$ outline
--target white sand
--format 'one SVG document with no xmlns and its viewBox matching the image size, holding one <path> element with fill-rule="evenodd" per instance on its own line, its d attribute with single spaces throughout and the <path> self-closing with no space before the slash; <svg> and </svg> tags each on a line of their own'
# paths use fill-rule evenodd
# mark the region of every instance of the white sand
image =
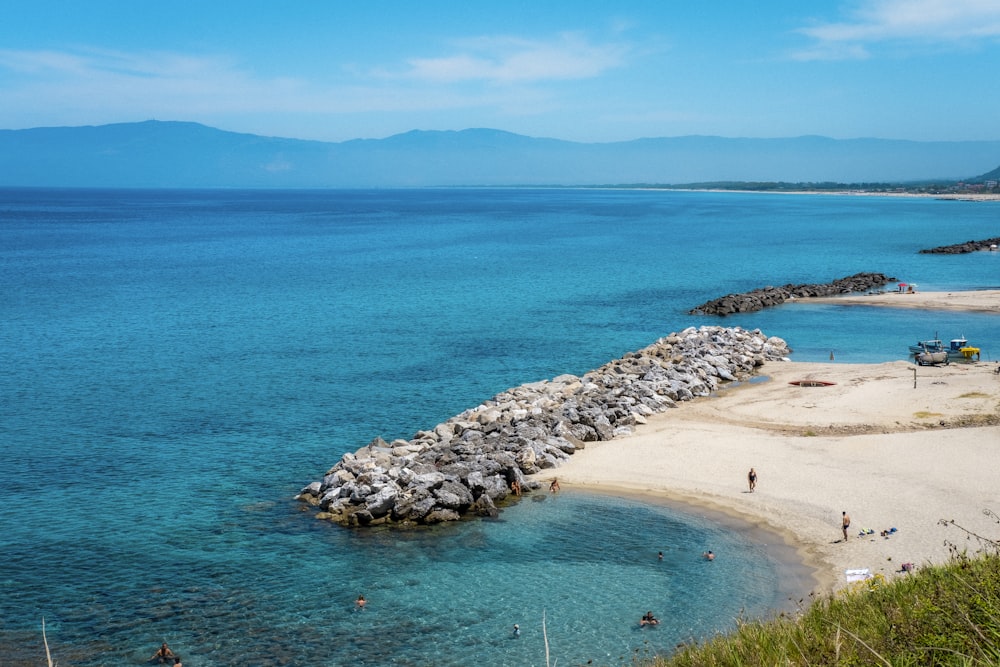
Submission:
<svg viewBox="0 0 1000 667">
<path fill-rule="evenodd" d="M 959 311 L 1000 313 L 1000 290 L 955 291 L 951 292 L 922 292 L 918 290 L 912 293 L 891 291 L 880 294 L 852 295 L 799 299 L 792 303 L 822 303 L 846 305 L 859 305 Z"/>
<path fill-rule="evenodd" d="M 845 584 L 844 570 L 864 567 L 892 578 L 904 562 L 923 564 L 944 562 L 949 556 L 946 540 L 973 551 L 978 547 L 959 529 L 938 524 L 949 518 L 980 534 L 1000 539 L 1000 526 L 982 512 L 985 508 L 1000 512 L 1000 383 L 996 362 L 959 363 L 938 367 L 919 367 L 904 361 L 876 364 L 772 362 L 761 369 L 770 381 L 741 385 L 715 397 L 686 402 L 638 427 L 634 435 L 607 442 L 590 444 L 558 469 L 547 471 L 544 477 L 558 476 L 563 488 L 585 488 L 674 499 L 722 511 L 777 530 L 800 549 L 806 563 L 816 568 L 817 592 L 828 592 Z M 999 292 L 980 292 L 976 309 L 1000 307 Z M 891 297 L 924 302 L 924 308 L 943 303 L 937 295 L 918 294 Z M 798 387 L 788 382 L 810 378 L 836 382 L 829 387 Z M 841 512 L 846 510 L 853 520 L 847 542 L 842 542 Z M 748 468 L 755 467 L 759 480 L 754 494 L 747 491 Z M 886 540 L 879 533 L 894 526 L 898 531 Z M 873 528 L 875 535 L 858 537 L 862 528 Z"/>
</svg>

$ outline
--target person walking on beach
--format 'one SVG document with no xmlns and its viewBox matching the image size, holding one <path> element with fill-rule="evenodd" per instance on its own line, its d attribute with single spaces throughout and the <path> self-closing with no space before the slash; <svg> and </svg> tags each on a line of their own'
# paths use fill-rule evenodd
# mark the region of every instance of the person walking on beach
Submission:
<svg viewBox="0 0 1000 667">
<path fill-rule="evenodd" d="M 849 516 L 845 510 L 842 514 L 842 522 L 843 540 L 846 542 L 848 539 L 848 530 L 851 521 Z"/>
<path fill-rule="evenodd" d="M 757 478 L 757 474 L 754 468 L 752 466 L 748 474 L 748 478 L 749 492 L 753 492 L 755 489 Z"/>
</svg>

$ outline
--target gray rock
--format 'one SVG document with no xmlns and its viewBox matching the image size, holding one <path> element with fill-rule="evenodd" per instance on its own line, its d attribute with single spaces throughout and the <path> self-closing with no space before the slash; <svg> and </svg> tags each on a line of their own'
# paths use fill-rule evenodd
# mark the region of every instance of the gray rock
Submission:
<svg viewBox="0 0 1000 667">
<path fill-rule="evenodd" d="M 388 515 L 393 508 L 399 491 L 394 487 L 388 485 L 383 487 L 375 493 L 365 498 L 365 506 L 369 513 L 375 518 L 379 518 Z"/>
<path fill-rule="evenodd" d="M 394 440 L 390 446 L 379 437 L 355 452 L 346 454 L 322 479 L 303 488 L 296 498 L 323 508 L 322 516 L 346 525 L 377 525 L 383 523 L 433 523 L 456 520 L 468 512 L 491 517 L 497 512 L 496 503 L 510 496 L 511 483 L 517 481 L 526 494 L 543 486 L 529 476 L 543 469 L 556 467 L 588 442 L 608 440 L 631 433 L 648 416 L 678 407 L 676 403 L 711 394 L 726 383 L 745 379 L 766 361 L 784 359 L 789 352 L 784 340 L 737 328 L 692 327 L 662 338 L 643 350 L 630 353 L 580 377 L 568 375 L 515 387 L 428 430 L 420 430 L 412 440 Z"/>
</svg>

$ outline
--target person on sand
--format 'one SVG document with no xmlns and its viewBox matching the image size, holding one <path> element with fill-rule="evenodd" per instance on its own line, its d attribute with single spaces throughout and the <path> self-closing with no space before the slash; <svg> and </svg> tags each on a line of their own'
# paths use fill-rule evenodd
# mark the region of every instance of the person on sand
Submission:
<svg viewBox="0 0 1000 667">
<path fill-rule="evenodd" d="M 549 489 L 551 493 L 556 493 L 560 490 L 560 486 L 557 478 L 553 478 L 550 484 Z"/>
<path fill-rule="evenodd" d="M 366 601 L 363 595 L 359 595 L 355 603 L 355 609 L 359 611 L 365 609 Z"/>
<path fill-rule="evenodd" d="M 848 528 L 850 527 L 851 519 L 845 510 L 842 514 L 842 524 L 843 540 L 846 542 L 848 539 Z"/>
<path fill-rule="evenodd" d="M 757 474 L 754 468 L 752 466 L 748 474 L 748 480 L 749 492 L 754 492 L 757 480 Z"/>
<path fill-rule="evenodd" d="M 702 554 L 704 558 L 709 561 L 713 561 L 715 558 L 713 551 L 709 550 Z"/>
<path fill-rule="evenodd" d="M 155 659 L 161 664 L 164 664 L 168 658 L 174 658 L 175 656 L 171 649 L 170 649 L 165 641 L 159 648 L 149 659 L 151 661 Z"/>
</svg>

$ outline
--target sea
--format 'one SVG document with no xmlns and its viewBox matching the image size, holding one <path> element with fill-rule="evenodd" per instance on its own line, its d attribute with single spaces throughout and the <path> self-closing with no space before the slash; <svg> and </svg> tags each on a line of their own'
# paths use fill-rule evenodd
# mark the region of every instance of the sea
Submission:
<svg viewBox="0 0 1000 667">
<path fill-rule="evenodd" d="M 919 249 L 998 236 L 1000 203 L 841 195 L 792 195 L 639 190 L 486 188 L 373 190 L 136 190 L 0 189 L 0 665 L 45 665 L 45 641 L 59 666 L 141 665 L 166 641 L 187 665 L 436 666 L 627 665 L 733 628 L 740 620 L 791 611 L 808 591 L 800 568 L 771 538 L 691 507 L 564 488 L 560 494 L 532 493 L 494 518 L 416 529 L 348 529 L 320 520 L 293 496 L 339 460 L 374 439 L 408 438 L 513 386 L 589 370 L 689 326 L 734 325 L 786 339 L 796 361 L 877 362 L 903 359 L 918 339 L 966 336 L 988 363 L 1000 356 L 1000 316 L 797 303 L 726 318 L 688 314 L 706 300 L 759 287 L 826 282 L 862 271 L 883 272 L 922 290 L 1000 289 L 1000 252 L 928 256 Z M 656 627 L 638 627 L 646 610 L 662 620 Z M 369 600 L 364 611 L 353 610 L 358 594 Z M 711 564 L 699 556 L 708 548 L 719 555 Z"/>
</svg>

